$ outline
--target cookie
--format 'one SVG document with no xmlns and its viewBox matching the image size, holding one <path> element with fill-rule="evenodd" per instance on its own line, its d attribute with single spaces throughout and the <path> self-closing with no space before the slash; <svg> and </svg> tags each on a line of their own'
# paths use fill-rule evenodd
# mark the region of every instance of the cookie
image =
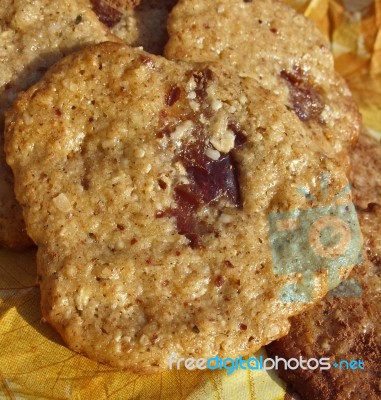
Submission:
<svg viewBox="0 0 381 400">
<path fill-rule="evenodd" d="M 70 348 L 98 361 L 139 373 L 156 372 L 168 368 L 171 354 L 181 357 L 239 356 L 250 353 L 288 332 L 290 316 L 300 313 L 327 292 L 327 271 L 320 265 L 308 271 L 315 277 L 299 289 L 312 295 L 308 302 L 286 302 L 280 295 L 285 286 L 297 280 L 298 273 L 274 272 L 269 237 L 268 218 L 271 213 L 312 207 L 311 196 L 303 196 L 297 191 L 300 185 L 316 195 L 315 202 L 322 206 L 349 202 L 350 195 L 336 196 L 347 183 L 344 165 L 334 157 L 335 150 L 325 147 L 293 112 L 277 101 L 277 97 L 249 78 L 239 78 L 213 65 L 174 62 L 119 44 L 107 43 L 90 47 L 59 62 L 37 84 L 21 95 L 7 115 L 6 145 L 7 161 L 14 171 L 17 196 L 24 209 L 28 232 L 38 246 L 38 269 L 40 278 L 43 316 L 62 336 Z M 326 198 L 320 194 L 321 172 L 330 174 Z M 293 241 L 292 231 L 285 239 Z"/>
<path fill-rule="evenodd" d="M 381 241 L 380 236 L 381 214 L 381 198 L 379 188 L 380 170 L 372 167 L 379 166 L 380 160 L 381 144 L 364 133 L 352 154 L 353 194 L 358 207 L 358 213 L 364 238 L 364 247 L 368 260 L 366 265 L 354 269 L 349 277 L 362 287 L 362 292 L 348 297 L 335 297 L 329 295 L 310 310 L 292 319 L 292 325 L 289 335 L 267 346 L 267 352 L 272 356 L 291 358 L 318 358 L 328 357 L 332 363 L 344 360 L 361 360 L 364 364 L 364 370 L 342 370 L 334 368 L 324 371 L 301 370 L 279 370 L 280 376 L 300 393 L 303 399 L 342 400 L 350 398 L 373 400 L 381 398 L 381 369 L 380 365 L 381 353 L 381 326 L 379 318 L 381 299 Z"/>
<path fill-rule="evenodd" d="M 360 209 L 366 209 L 370 203 L 374 203 L 381 204 L 381 174 L 378 172 L 381 171 L 381 146 L 377 140 L 366 134 L 363 134 L 356 146 L 355 150 L 351 154 L 351 161 L 352 165 L 350 177 L 350 180 L 353 187 L 353 201 Z"/>
<path fill-rule="evenodd" d="M 360 123 L 360 115 L 344 80 L 335 73 L 333 58 L 327 41 L 316 28 L 313 23 L 282 2 L 273 0 L 257 0 L 253 1 L 235 0 L 180 0 L 171 12 L 168 22 L 169 41 L 165 49 L 165 56 L 171 59 L 195 61 L 199 62 L 216 61 L 234 73 L 255 79 L 264 87 L 276 93 L 278 99 L 295 112 L 297 116 L 319 136 L 333 145 L 339 152 L 346 148 L 346 144 L 355 141 L 359 135 Z"/>
<path fill-rule="evenodd" d="M 0 62 L 2 66 L 0 72 L 0 175 L 2 183 L 0 191 L 0 245 L 12 248 L 20 248 L 33 244 L 26 234 L 21 208 L 17 203 L 14 195 L 12 174 L 6 164 L 3 149 L 3 136 L 4 112 L 10 105 L 19 91 L 24 90 L 39 79 L 50 65 L 63 56 L 88 44 L 117 39 L 109 33 L 106 27 L 100 23 L 86 1 L 78 0 L 53 1 L 43 0 L 32 1 L 28 0 L 0 0 L 0 33 L 1 37 L 0 50 Z"/>
<path fill-rule="evenodd" d="M 137 47 L 142 47 L 148 52 L 155 54 L 163 54 L 164 47 L 168 38 L 166 27 L 166 23 L 169 12 L 176 2 L 176 0 L 142 0 L 138 1 L 134 0 L 129 1 L 121 0 L 117 1 L 113 0 L 92 0 L 93 9 L 101 21 L 107 25 L 115 35 L 124 40 L 125 42 Z"/>
</svg>

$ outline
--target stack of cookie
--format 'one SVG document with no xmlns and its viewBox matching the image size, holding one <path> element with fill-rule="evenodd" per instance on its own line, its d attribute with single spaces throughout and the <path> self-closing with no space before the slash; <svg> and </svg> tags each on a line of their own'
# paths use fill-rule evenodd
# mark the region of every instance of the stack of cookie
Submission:
<svg viewBox="0 0 381 400">
<path fill-rule="evenodd" d="M 288 223 L 278 226 L 285 243 L 275 248 L 268 221 L 271 216 L 319 207 L 330 211 L 351 203 L 351 192 L 341 192 L 348 185 L 349 151 L 360 133 L 360 115 L 343 80 L 335 73 L 328 43 L 311 23 L 285 5 L 272 0 L 247 1 L 237 0 L 201 1 L 135 2 L 79 1 L 2 1 L 2 57 L 7 66 L 2 76 L 2 112 L 7 108 L 5 126 L 5 149 L 7 162 L 13 170 L 16 196 L 22 208 L 28 235 L 37 246 L 43 317 L 60 333 L 70 348 L 100 362 L 144 374 L 165 370 L 173 352 L 180 358 L 234 357 L 251 353 L 288 333 L 291 319 L 322 299 L 330 288 L 348 275 L 353 264 L 339 269 L 335 280 L 328 283 L 326 263 L 306 266 L 298 259 L 292 271 L 280 271 L 274 253 L 288 258 L 288 244 L 294 253 L 306 254 L 306 241 L 296 238 Z M 15 247 L 27 244 L 20 208 L 12 196 L 13 179 L 3 160 L 4 175 L 8 184 L 0 212 L 3 243 Z M 296 294 L 307 301 L 284 301 L 286 287 L 297 287 Z"/>
<path fill-rule="evenodd" d="M 279 371 L 281 377 L 302 395 L 303 400 L 311 398 L 332 400 L 357 399 L 378 400 L 381 396 L 381 388 L 380 384 L 381 374 L 380 362 L 381 358 L 381 328 L 378 316 L 381 298 L 381 264 L 380 260 L 381 252 L 380 242 L 381 194 L 380 177 L 381 147 L 379 142 L 363 133 L 351 154 L 352 165 L 351 180 L 353 187 L 353 200 L 356 205 L 362 232 L 364 236 L 364 252 L 366 256 L 364 265 L 356 267 L 350 274 L 348 281 L 357 287 L 356 292 L 347 297 L 338 290 L 332 292 L 310 310 L 292 319 L 290 332 L 287 336 L 267 346 L 267 353 L 271 356 L 283 357 L 287 359 L 300 357 L 320 359 L 329 358 L 331 362 L 339 366 L 325 371 L 311 370 L 299 368 L 293 371 L 283 369 Z M 363 362 L 363 368 L 356 367 L 352 369 L 353 363 Z M 347 362 L 352 364 L 351 368 L 347 368 Z"/>
</svg>

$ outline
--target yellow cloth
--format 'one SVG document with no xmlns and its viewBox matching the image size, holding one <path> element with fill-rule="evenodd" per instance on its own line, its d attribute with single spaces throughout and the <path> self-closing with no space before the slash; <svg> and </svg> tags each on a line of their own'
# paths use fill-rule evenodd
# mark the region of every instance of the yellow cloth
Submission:
<svg viewBox="0 0 381 400">
<path fill-rule="evenodd" d="M 151 376 L 141 376 L 114 370 L 68 350 L 54 330 L 40 320 L 39 297 L 33 252 L 18 254 L 0 250 L 0 399 L 79 399 L 83 400 L 122 399 L 151 399 L 232 400 L 280 400 L 284 398 L 285 385 L 273 374 L 255 371 L 237 371 L 228 377 L 226 371 L 173 371 Z M 340 1 L 318 0 L 287 0 L 290 4 L 316 22 L 324 34 L 331 39 L 337 69 L 347 80 L 359 104 L 366 125 L 372 134 L 381 139 L 381 0 L 345 0 L 346 9 Z"/>
</svg>

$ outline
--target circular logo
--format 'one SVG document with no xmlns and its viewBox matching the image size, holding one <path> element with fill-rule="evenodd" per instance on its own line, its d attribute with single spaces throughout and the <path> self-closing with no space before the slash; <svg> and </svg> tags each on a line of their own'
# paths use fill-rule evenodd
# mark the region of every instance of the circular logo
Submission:
<svg viewBox="0 0 381 400">
<path fill-rule="evenodd" d="M 312 249 L 319 255 L 324 258 L 333 259 L 338 257 L 344 255 L 350 244 L 351 240 L 351 230 L 347 223 L 340 218 L 335 216 L 323 216 L 315 221 L 312 225 L 309 234 L 309 242 Z"/>
</svg>

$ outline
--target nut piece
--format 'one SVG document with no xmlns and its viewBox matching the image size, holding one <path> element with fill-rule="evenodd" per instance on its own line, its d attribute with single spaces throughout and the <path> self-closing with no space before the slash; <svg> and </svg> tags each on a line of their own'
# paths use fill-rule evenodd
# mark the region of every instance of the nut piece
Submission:
<svg viewBox="0 0 381 400">
<path fill-rule="evenodd" d="M 175 140 L 177 140 L 181 139 L 184 135 L 186 133 L 192 129 L 194 124 L 193 123 L 192 121 L 188 120 L 178 125 L 175 130 L 171 135 L 171 138 Z"/>
<path fill-rule="evenodd" d="M 68 198 L 64 193 L 61 193 L 53 199 L 53 202 L 56 207 L 62 212 L 68 212 L 72 210 L 72 206 Z"/>
<path fill-rule="evenodd" d="M 231 130 L 227 130 L 223 132 L 217 132 L 219 133 L 209 140 L 215 148 L 216 149 L 220 152 L 225 153 L 227 153 L 234 148 L 235 139 L 235 135 Z"/>
<path fill-rule="evenodd" d="M 212 136 L 210 139 L 210 141 L 216 150 L 223 153 L 227 153 L 234 148 L 235 142 L 235 134 L 228 126 L 228 121 L 226 116 L 220 111 L 219 111 L 216 116 L 215 120 L 212 122 L 211 129 Z"/>
<path fill-rule="evenodd" d="M 207 150 L 206 148 L 205 154 L 211 159 L 215 161 L 219 159 L 220 157 L 220 152 L 216 150 L 209 148 Z"/>
</svg>

